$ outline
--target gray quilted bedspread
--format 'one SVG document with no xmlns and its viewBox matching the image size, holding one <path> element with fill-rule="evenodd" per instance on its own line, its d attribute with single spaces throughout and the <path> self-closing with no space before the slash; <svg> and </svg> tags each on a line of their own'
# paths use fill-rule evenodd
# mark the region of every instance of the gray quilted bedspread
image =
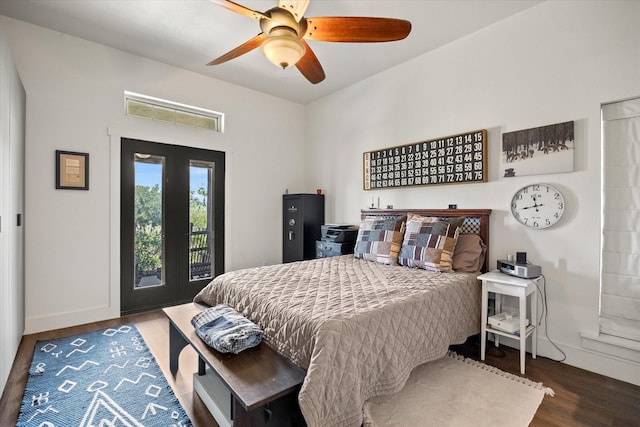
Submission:
<svg viewBox="0 0 640 427">
<path fill-rule="evenodd" d="M 211 305 L 226 303 L 260 326 L 265 332 L 264 341 L 307 371 L 298 402 L 309 427 L 345 426 L 360 426 L 362 422 L 362 408 L 367 398 L 400 390 L 414 367 L 445 355 L 450 344 L 464 342 L 467 337 L 480 332 L 480 287 L 475 274 L 439 273 L 399 266 L 390 266 L 346 256 L 335 257 L 234 271 L 217 277 L 195 297 L 194 301 Z"/>
</svg>

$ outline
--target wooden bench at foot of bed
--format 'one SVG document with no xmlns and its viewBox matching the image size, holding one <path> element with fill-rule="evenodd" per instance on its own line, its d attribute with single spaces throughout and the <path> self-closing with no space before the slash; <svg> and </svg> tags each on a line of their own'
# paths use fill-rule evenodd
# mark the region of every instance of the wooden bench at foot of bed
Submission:
<svg viewBox="0 0 640 427">
<path fill-rule="evenodd" d="M 274 350 L 265 343 L 237 354 L 228 354 L 220 353 L 205 344 L 196 334 L 191 322 L 192 317 L 208 306 L 188 302 L 182 305 L 164 308 L 164 312 L 169 319 L 170 370 L 174 377 L 178 370 L 180 352 L 187 345 L 192 346 L 198 355 L 198 373 L 194 375 L 194 388 L 221 427 L 230 426 L 239 427 L 252 426 L 305 426 L 297 401 L 298 393 L 305 376 L 305 371 Z"/>
</svg>

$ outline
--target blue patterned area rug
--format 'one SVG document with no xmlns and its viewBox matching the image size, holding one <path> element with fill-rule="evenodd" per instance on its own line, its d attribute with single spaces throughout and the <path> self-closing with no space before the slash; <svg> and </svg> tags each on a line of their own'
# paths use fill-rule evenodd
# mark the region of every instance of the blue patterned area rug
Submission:
<svg viewBox="0 0 640 427">
<path fill-rule="evenodd" d="M 51 427 L 56 426 L 102 427 L 149 426 L 183 427 L 192 425 L 138 330 L 132 323 L 122 326 L 59 339 L 37 342 L 18 421 L 17 426 Z"/>
</svg>

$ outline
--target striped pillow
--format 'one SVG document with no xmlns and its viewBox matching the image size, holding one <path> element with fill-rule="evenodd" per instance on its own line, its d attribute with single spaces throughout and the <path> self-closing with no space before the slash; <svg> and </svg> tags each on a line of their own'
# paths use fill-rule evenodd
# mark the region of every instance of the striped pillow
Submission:
<svg viewBox="0 0 640 427">
<path fill-rule="evenodd" d="M 404 233 L 404 222 L 406 218 L 404 216 L 398 219 L 383 219 L 376 217 L 366 217 L 362 222 L 359 229 L 354 250 L 354 257 L 386 264 L 396 264 L 400 247 Z"/>
<path fill-rule="evenodd" d="M 455 218 L 448 218 L 424 217 L 417 215 L 410 215 L 407 222 L 403 243 L 398 258 L 398 263 L 405 266 L 421 268 L 434 271 L 447 272 L 452 271 L 453 254 L 459 233 L 459 228 L 464 221 L 465 217 Z"/>
</svg>

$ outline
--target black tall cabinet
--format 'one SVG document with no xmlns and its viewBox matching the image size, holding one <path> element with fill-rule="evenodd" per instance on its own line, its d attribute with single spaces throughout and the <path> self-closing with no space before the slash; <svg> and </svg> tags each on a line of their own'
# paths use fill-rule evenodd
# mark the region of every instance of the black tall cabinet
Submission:
<svg viewBox="0 0 640 427">
<path fill-rule="evenodd" d="M 321 236 L 321 227 L 324 222 L 324 195 L 312 194 L 287 194 L 283 196 L 283 263 L 311 259 L 316 257 L 316 240 L 320 240 Z"/>
</svg>

